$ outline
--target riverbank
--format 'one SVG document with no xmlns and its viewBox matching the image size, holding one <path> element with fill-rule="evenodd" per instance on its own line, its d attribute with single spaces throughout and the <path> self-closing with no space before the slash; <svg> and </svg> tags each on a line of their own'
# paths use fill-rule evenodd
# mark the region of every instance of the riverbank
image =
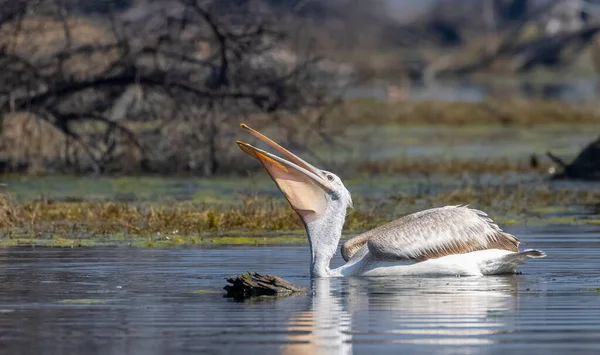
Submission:
<svg viewBox="0 0 600 355">
<path fill-rule="evenodd" d="M 96 246 L 174 247 L 188 245 L 221 245 L 303 244 L 307 242 L 300 222 L 295 213 L 282 198 L 243 197 L 237 202 L 222 204 L 183 202 L 164 203 L 150 202 L 68 201 L 45 199 L 22 202 L 16 201 L 3 194 L 0 200 L 0 246 L 42 246 L 65 247 Z M 394 194 L 382 199 L 367 198 L 359 195 L 354 197 L 355 209 L 349 210 L 343 234 L 349 236 L 357 234 L 409 213 L 438 206 L 469 203 L 471 207 L 484 210 L 502 226 L 513 225 L 550 225 L 555 224 L 600 225 L 600 211 L 595 207 L 600 198 L 600 189 L 558 188 L 548 184 L 537 184 L 533 186 L 491 186 L 469 187 L 441 193 L 404 195 Z"/>
</svg>

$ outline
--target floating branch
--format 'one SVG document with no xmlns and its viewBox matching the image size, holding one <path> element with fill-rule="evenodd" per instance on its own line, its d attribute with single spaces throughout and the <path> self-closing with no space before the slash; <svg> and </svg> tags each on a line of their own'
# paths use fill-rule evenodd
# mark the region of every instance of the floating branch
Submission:
<svg viewBox="0 0 600 355">
<path fill-rule="evenodd" d="M 224 287 L 227 292 L 226 297 L 241 301 L 251 297 L 268 296 L 290 296 L 294 294 L 301 294 L 306 292 L 305 288 L 293 284 L 277 276 L 260 274 L 249 272 L 245 274 L 233 277 L 227 279 L 227 282 L 231 284 Z"/>
</svg>

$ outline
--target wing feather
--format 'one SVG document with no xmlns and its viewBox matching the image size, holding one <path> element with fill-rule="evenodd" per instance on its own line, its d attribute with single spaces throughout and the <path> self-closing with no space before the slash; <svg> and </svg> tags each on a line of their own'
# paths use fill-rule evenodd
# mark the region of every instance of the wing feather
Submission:
<svg viewBox="0 0 600 355">
<path fill-rule="evenodd" d="M 369 251 L 376 260 L 415 260 L 420 261 L 455 254 L 460 254 L 479 250 L 492 249 L 502 249 L 517 252 L 520 241 L 514 236 L 501 230 L 485 212 L 464 206 L 446 206 L 427 210 L 408 215 L 369 231 L 354 238 L 345 243 L 342 249 L 344 259 L 349 260 L 355 253 L 366 245 Z"/>
</svg>

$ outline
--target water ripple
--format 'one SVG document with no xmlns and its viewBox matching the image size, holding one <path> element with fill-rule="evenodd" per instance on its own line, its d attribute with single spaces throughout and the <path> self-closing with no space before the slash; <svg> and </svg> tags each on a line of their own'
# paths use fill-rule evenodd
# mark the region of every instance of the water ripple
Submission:
<svg viewBox="0 0 600 355">
<path fill-rule="evenodd" d="M 522 275 L 475 278 L 355 278 L 311 281 L 308 275 L 308 252 L 305 246 L 150 250 L 122 248 L 64 249 L 8 249 L 0 251 L 0 345 L 7 353 L 32 354 L 37 353 L 160 354 L 175 351 L 182 353 L 224 353 L 343 354 L 384 353 L 431 354 L 596 353 L 600 352 L 600 278 L 598 274 L 600 234 L 591 232 L 550 234 L 545 230 L 529 229 L 529 233 L 517 233 L 533 247 L 545 250 L 549 257 L 524 265 Z M 309 295 L 271 301 L 238 303 L 223 298 L 224 278 L 248 270 L 277 274 L 311 289 Z M 341 263 L 339 256 L 333 263 Z"/>
</svg>

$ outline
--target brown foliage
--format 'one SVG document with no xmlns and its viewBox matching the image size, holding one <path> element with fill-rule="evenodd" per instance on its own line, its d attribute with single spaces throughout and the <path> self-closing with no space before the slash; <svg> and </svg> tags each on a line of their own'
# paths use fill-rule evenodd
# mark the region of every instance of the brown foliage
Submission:
<svg viewBox="0 0 600 355">
<path fill-rule="evenodd" d="M 0 228 L 5 228 L 12 227 L 16 224 L 21 221 L 20 217 L 19 212 L 15 207 L 12 201 L 9 197 L 4 194 L 0 194 Z"/>
</svg>

